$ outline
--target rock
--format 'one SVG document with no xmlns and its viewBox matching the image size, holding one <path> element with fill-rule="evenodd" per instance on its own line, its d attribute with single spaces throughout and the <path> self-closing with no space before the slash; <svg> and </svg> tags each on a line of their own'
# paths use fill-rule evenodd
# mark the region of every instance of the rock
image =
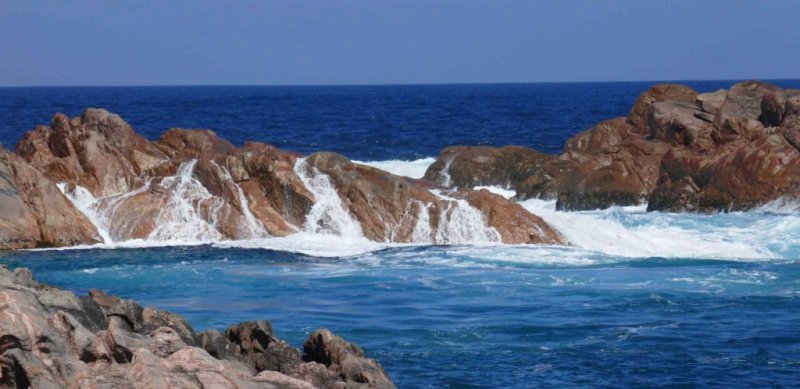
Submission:
<svg viewBox="0 0 800 389">
<path fill-rule="evenodd" d="M 703 111 L 712 115 L 717 115 L 721 108 L 727 97 L 728 91 L 724 89 L 720 89 L 714 92 L 699 94 L 696 99 L 698 107 Z"/>
<path fill-rule="evenodd" d="M 255 377 L 255 381 L 269 383 L 274 385 L 278 388 L 293 389 L 314 389 L 317 387 L 310 383 L 302 380 L 290 377 L 275 371 L 263 371 Z"/>
<path fill-rule="evenodd" d="M 218 342 L 213 350 L 215 355 L 228 355 L 244 362 L 258 372 L 267 370 L 274 371 L 286 371 L 301 363 L 301 355 L 299 350 L 290 347 L 287 343 L 275 338 L 270 324 L 264 321 L 246 322 L 227 328 L 224 336 L 228 343 L 234 345 L 230 348 L 226 343 L 221 350 Z"/>
<path fill-rule="evenodd" d="M 310 335 L 304 344 L 305 360 L 320 363 L 337 373 L 342 378 L 348 382 L 362 383 L 377 388 L 394 388 L 393 384 L 381 366 L 376 361 L 365 358 L 364 352 L 358 347 L 335 335 L 326 329 L 320 329 Z"/>
<path fill-rule="evenodd" d="M 47 180 L 57 180 L 69 196 L 94 202 L 90 210 L 106 240 L 123 241 L 134 239 L 168 240 L 178 238 L 208 241 L 251 239 L 292 234 L 307 228 L 336 233 L 338 220 L 317 219 L 321 226 L 306 226 L 306 220 L 317 199 L 303 180 L 315 180 L 318 172 L 330 178 L 344 205 L 358 225 L 348 227 L 374 241 L 443 243 L 472 240 L 469 233 L 455 237 L 440 236 L 458 207 L 470 205 L 432 193 L 431 189 L 444 189 L 426 182 L 396 176 L 380 170 L 356 164 L 334 153 L 318 153 L 304 160 L 302 169 L 297 166 L 301 156 L 263 143 L 249 142 L 239 149 L 210 130 L 171 129 L 154 142 L 146 141 L 118 116 L 103 110 L 89 109 L 73 120 L 57 113 L 50 125 L 36 127 L 18 144 L 17 151 L 31 166 L 30 173 L 37 176 L 4 192 L 16 196 L 18 187 L 29 188 L 39 183 L 53 194 L 44 197 L 69 203 Z M 99 242 L 98 230 L 82 214 L 72 218 L 58 218 L 59 212 L 80 213 L 69 204 L 52 212 L 47 202 L 32 209 L 27 198 L 37 196 L 21 193 L 18 199 L 10 199 L 1 211 L 10 217 L 0 226 L 9 247 Z M 513 185 L 554 158 L 522 147 L 509 146 L 498 150 L 488 148 L 450 151 L 459 156 L 457 164 L 466 180 L 468 171 L 480 166 L 493 166 L 493 170 L 482 171 L 482 178 L 470 182 L 498 183 L 502 180 Z M 498 198 L 488 197 L 480 201 L 489 224 L 485 228 L 495 228 L 505 243 L 550 243 L 557 240 L 544 221 Z M 46 211 L 52 223 L 39 223 L 38 232 L 30 221 Z M 462 199 L 470 196 L 466 187 L 456 197 Z M 480 163 L 487 157 L 497 162 L 489 165 Z"/>
<path fill-rule="evenodd" d="M 0 249 L 7 249 L 41 247 L 55 247 L 97 243 L 99 239 L 97 231 L 88 219 L 75 208 L 61 192 L 55 184 L 32 166 L 17 156 L 0 147 Z"/>
<path fill-rule="evenodd" d="M 459 185 L 483 181 L 488 172 L 512 171 L 519 174 L 513 179 L 518 199 L 538 198 L 557 199 L 558 210 L 581 210 L 647 203 L 650 210 L 691 211 L 722 211 L 748 209 L 782 197 L 798 197 L 797 183 L 794 176 L 799 143 L 796 130 L 800 128 L 800 91 L 784 90 L 761 82 L 749 81 L 734 85 L 731 89 L 702 94 L 680 85 L 656 85 L 638 98 L 628 117 L 607 120 L 569 139 L 560 155 L 526 162 L 521 166 L 510 167 L 504 158 L 514 159 L 515 152 L 482 147 L 473 151 L 466 147 L 450 148 L 463 154 L 467 162 L 457 169 Z M 443 182 L 442 170 L 448 161 L 459 161 L 457 152 L 443 153 L 428 173 L 428 178 Z M 491 173 L 504 178 L 502 173 Z"/>
<path fill-rule="evenodd" d="M 61 114 L 57 114 L 49 127 L 39 126 L 26 134 L 16 147 L 17 153 L 52 180 L 86 188 L 96 197 L 128 192 L 143 185 L 142 173 L 165 161 L 167 157 L 153 145 L 134 131 L 131 126 L 118 116 L 102 109 L 89 108 L 78 118 L 70 120 Z"/>
<path fill-rule="evenodd" d="M 614 205 L 635 205 L 645 201 L 657 182 L 661 157 L 669 150 L 670 145 L 663 142 L 646 139 L 648 134 L 638 130 L 621 117 L 611 120 L 605 121 L 585 132 L 577 135 L 568 141 L 564 151 L 557 159 L 521 184 L 518 197 L 523 199 L 535 197 L 557 199 L 557 208 L 561 210 L 579 210 L 605 208 Z M 665 137 L 669 137 L 670 128 L 660 129 Z"/>
<path fill-rule="evenodd" d="M 648 112 L 648 124 L 650 131 L 650 138 L 667 143 L 674 147 L 679 146 L 695 147 L 699 149 L 708 149 L 712 147 L 713 143 L 711 139 L 713 116 L 707 117 L 693 104 L 671 101 L 653 102 Z"/>
<path fill-rule="evenodd" d="M 470 189 L 476 186 L 497 186 L 516 190 L 517 185 L 532 175 L 544 165 L 555 157 L 527 148 L 519 146 L 507 146 L 500 148 L 480 146 L 457 146 L 443 149 L 436 161 L 426 171 L 424 179 L 449 187 L 465 189 Z"/>
<path fill-rule="evenodd" d="M 182 160 L 195 159 L 212 159 L 216 157 L 225 155 L 234 150 L 236 148 L 231 143 L 224 139 L 220 138 L 211 130 L 204 130 L 170 129 L 159 138 L 156 147 L 165 153 L 172 159 Z"/>
<path fill-rule="evenodd" d="M 469 190 L 434 194 L 425 182 L 391 174 L 375 168 L 353 163 L 339 154 L 325 152 L 309 155 L 301 169 L 309 176 L 325 175 L 330 182 L 336 190 L 349 214 L 358 222 L 364 235 L 369 239 L 377 241 L 404 242 L 416 241 L 421 242 L 449 243 L 448 228 L 457 207 L 480 204 L 485 226 L 496 230 L 503 242 L 511 244 L 520 243 L 550 243 L 561 242 L 560 238 L 548 224 L 513 202 L 499 196 L 488 194 L 476 194 Z M 465 204 L 460 204 L 457 199 L 473 199 Z M 456 234 L 460 236 L 471 233 L 459 230 Z"/>
<path fill-rule="evenodd" d="M 692 89 L 686 86 L 677 84 L 657 84 L 639 96 L 627 117 L 626 122 L 643 132 L 648 132 L 648 112 L 652 104 L 661 101 L 669 101 L 690 103 L 694 103 L 697 99 L 698 93 Z"/>
<path fill-rule="evenodd" d="M 468 203 L 482 212 L 488 225 L 496 229 L 501 236 L 504 243 L 511 244 L 529 243 L 548 244 L 563 244 L 563 239 L 557 231 L 551 227 L 541 218 L 526 211 L 522 206 L 515 202 L 509 201 L 498 195 L 485 190 L 467 192 L 463 197 Z"/>
<path fill-rule="evenodd" d="M 206 331 L 197 337 L 200 348 L 186 342 L 184 337 L 196 338 L 187 322 L 173 313 L 139 306 L 133 301 L 120 299 L 95 290 L 85 298 L 79 298 L 67 291 L 37 282 L 27 269 L 10 270 L 0 266 L 0 340 L 0 387 L 70 388 L 85 387 L 118 388 L 301 388 L 394 387 L 378 363 L 365 358 L 363 351 L 326 330 L 317 332 L 320 336 L 308 342 L 312 347 L 314 356 L 328 355 L 329 366 L 316 362 L 303 360 L 300 352 L 274 336 L 269 322 L 248 322 L 229 327 L 224 336 L 215 331 Z M 352 350 L 355 355 L 347 356 L 343 350 Z"/>
<path fill-rule="evenodd" d="M 189 345 L 195 345 L 195 341 L 196 335 L 190 324 L 182 317 L 174 313 L 149 307 L 142 309 L 142 327 L 146 329 L 157 329 L 167 327 L 176 333 L 182 341 Z"/>
<path fill-rule="evenodd" d="M 773 134 L 741 145 L 712 158 L 676 150 L 665 156 L 661 168 L 661 175 L 658 186 L 651 196 L 648 209 L 664 211 L 723 211 L 746 210 L 783 197 L 796 198 L 800 195 L 800 151 L 786 138 L 792 135 Z"/>
</svg>

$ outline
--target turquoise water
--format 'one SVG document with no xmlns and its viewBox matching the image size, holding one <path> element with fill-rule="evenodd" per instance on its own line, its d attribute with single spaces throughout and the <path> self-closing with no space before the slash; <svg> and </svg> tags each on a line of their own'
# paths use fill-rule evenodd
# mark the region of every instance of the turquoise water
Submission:
<svg viewBox="0 0 800 389">
<path fill-rule="evenodd" d="M 400 387 L 630 386 L 796 386 L 800 362 L 800 246 L 796 237 L 800 218 L 792 213 L 756 212 L 706 216 L 647 213 L 636 207 L 559 215 L 562 229 L 569 229 L 569 220 L 578 220 L 568 232 L 577 247 L 521 246 L 390 247 L 352 256 L 323 258 L 276 250 L 230 247 L 226 244 L 181 247 L 96 249 L 4 253 L 0 262 L 32 269 L 39 279 L 82 293 L 93 287 L 183 314 L 197 328 L 221 328 L 242 320 L 269 319 L 279 334 L 297 347 L 313 329 L 325 326 L 361 345 L 369 355 L 380 360 Z M 649 249 L 665 251 L 665 257 L 647 256 Z M 672 243 L 673 251 L 661 248 L 662 238 Z M 548 203 L 525 205 L 544 209 Z M 632 238 L 643 243 L 637 246 L 627 240 Z"/>
</svg>

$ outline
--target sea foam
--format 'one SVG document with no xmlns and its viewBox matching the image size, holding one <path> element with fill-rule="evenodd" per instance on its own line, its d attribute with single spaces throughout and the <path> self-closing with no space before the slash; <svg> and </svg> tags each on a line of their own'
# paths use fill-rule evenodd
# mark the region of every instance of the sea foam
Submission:
<svg viewBox="0 0 800 389">
<path fill-rule="evenodd" d="M 796 214 L 797 202 L 782 200 L 771 203 L 753 211 L 705 215 L 701 214 L 646 212 L 646 205 L 610 208 L 605 210 L 574 212 L 556 211 L 555 202 L 535 199 L 519 202 L 525 209 L 541 217 L 558 231 L 568 242 L 570 246 L 526 245 L 507 245 L 500 243 L 495 231 L 485 225 L 479 212 L 463 204 L 451 211 L 445 210 L 445 221 L 434 231 L 427 224 L 427 205 L 420 204 L 420 219 L 414 229 L 412 244 L 374 242 L 365 238 L 357 221 L 348 213 L 327 176 L 315 171 L 309 171 L 302 158 L 296 165 L 296 171 L 317 200 L 300 232 L 284 237 L 268 237 L 258 221 L 245 213 L 246 223 L 253 239 L 223 240 L 209 231 L 212 226 L 197 217 L 183 202 L 190 199 L 210 201 L 208 193 L 192 175 L 193 162 L 189 162 L 173 177 L 166 179 L 167 183 L 179 187 L 173 200 L 180 208 L 167 212 L 172 220 L 189 224 L 176 227 L 178 234 L 171 234 L 165 225 L 147 240 L 115 241 L 106 228 L 106 218 L 113 217 L 113 212 L 97 208 L 100 201 L 80 186 L 70 193 L 62 183 L 59 187 L 74 205 L 96 225 L 105 243 L 72 247 L 68 249 L 212 245 L 221 248 L 250 248 L 291 252 L 320 257 L 340 257 L 357 256 L 392 248 L 447 244 L 451 245 L 447 262 L 459 257 L 458 263 L 519 263 L 579 266 L 641 258 L 684 258 L 688 259 L 767 260 L 794 258 L 800 255 L 800 215 Z M 413 178 L 420 178 L 435 158 L 425 158 L 413 161 L 374 161 L 361 163 Z M 513 198 L 516 192 L 496 186 L 478 186 L 473 189 L 484 189 L 507 198 Z M 439 197 L 456 203 L 460 202 L 437 192 Z M 436 255 L 426 255 L 427 260 L 436 261 Z M 104 199 L 111 207 L 115 202 Z"/>
</svg>

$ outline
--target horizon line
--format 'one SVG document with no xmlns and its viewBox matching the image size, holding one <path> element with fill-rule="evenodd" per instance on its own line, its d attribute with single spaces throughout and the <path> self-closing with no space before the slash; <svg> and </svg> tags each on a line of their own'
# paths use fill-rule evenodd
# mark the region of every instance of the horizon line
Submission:
<svg viewBox="0 0 800 389">
<path fill-rule="evenodd" d="M 27 85 L 0 85 L 2 89 L 23 88 L 144 88 L 167 87 L 372 87 L 395 86 L 447 86 L 470 85 L 519 85 L 542 84 L 579 84 L 602 83 L 664 83 L 687 82 L 736 82 L 753 80 L 764 81 L 800 81 L 800 78 L 729 78 L 713 79 L 690 78 L 684 79 L 635 80 L 569 81 L 509 81 L 493 82 L 489 81 L 483 82 L 442 82 L 420 83 L 357 83 L 347 84 L 343 83 L 275 84 L 245 84 L 233 83 L 227 84 L 223 83 L 217 84 L 212 83 L 206 84 L 90 84 L 79 85 L 75 84 Z"/>
</svg>

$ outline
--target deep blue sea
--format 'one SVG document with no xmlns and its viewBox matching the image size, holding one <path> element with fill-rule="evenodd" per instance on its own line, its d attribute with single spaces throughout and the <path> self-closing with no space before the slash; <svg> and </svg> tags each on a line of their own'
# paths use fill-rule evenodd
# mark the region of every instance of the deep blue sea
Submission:
<svg viewBox="0 0 800 389">
<path fill-rule="evenodd" d="M 794 203 L 775 203 L 754 211 L 714 215 L 647 213 L 642 206 L 583 212 L 557 212 L 549 201 L 529 200 L 522 205 L 541 216 L 571 241 L 572 247 L 483 245 L 439 246 L 403 246 L 302 236 L 259 242 L 211 242 L 201 245 L 150 247 L 158 244 L 120 245 L 84 249 L 0 252 L 0 263 L 31 268 L 38 279 L 82 293 L 94 288 L 183 314 L 196 329 L 222 328 L 243 320 L 270 319 L 280 337 L 299 347 L 310 332 L 324 326 L 362 346 L 370 357 L 378 358 L 400 388 L 655 387 L 800 387 L 800 207 Z M 331 149 L 357 160 L 418 176 L 443 147 L 458 144 L 520 144 L 556 154 L 567 138 L 604 119 L 627 114 L 636 97 L 653 83 L 620 83 L 292 87 L 0 88 L 0 141 L 11 149 L 23 132 L 48 121 L 57 110 L 74 117 L 86 106 L 103 107 L 118 113 L 151 140 L 170 127 L 211 128 L 237 145 L 253 139 L 305 153 Z M 732 81 L 687 82 L 701 92 L 730 87 Z M 779 86 L 800 88 L 800 81 L 775 81 Z"/>
</svg>

